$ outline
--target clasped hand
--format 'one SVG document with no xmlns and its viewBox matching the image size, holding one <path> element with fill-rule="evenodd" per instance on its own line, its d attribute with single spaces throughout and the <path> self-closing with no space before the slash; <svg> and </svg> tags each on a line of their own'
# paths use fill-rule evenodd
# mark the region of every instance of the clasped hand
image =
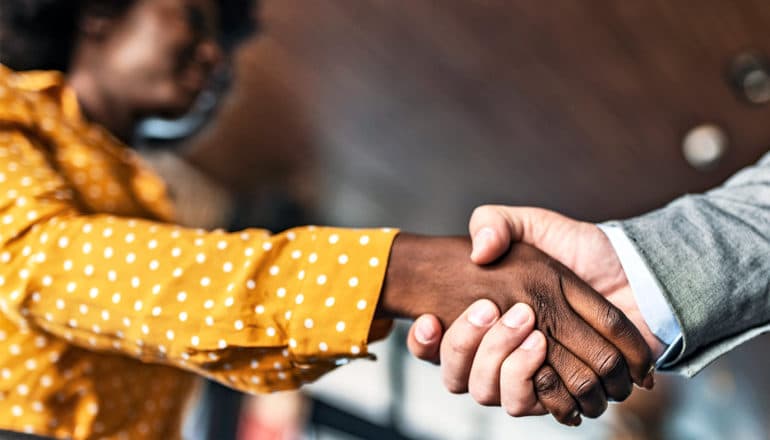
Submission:
<svg viewBox="0 0 770 440">
<path fill-rule="evenodd" d="M 575 221 L 549 211 L 527 208 L 481 207 L 474 212 L 470 228 L 474 243 L 473 260 L 499 279 L 515 282 L 492 285 L 485 299 L 478 300 L 453 322 L 442 337 L 442 324 L 434 314 L 420 317 L 410 329 L 408 347 L 417 358 L 441 363 L 443 384 L 452 393 L 469 393 L 481 405 L 500 405 L 511 415 L 517 417 L 550 413 L 561 423 L 574 426 L 581 424 L 581 415 L 597 417 L 605 411 L 608 401 L 622 401 L 632 392 L 633 384 L 650 389 L 654 385 L 649 331 L 631 307 L 627 307 L 630 290 L 619 262 L 602 232 L 594 225 Z M 632 314 L 630 320 L 613 302 Z"/>
</svg>

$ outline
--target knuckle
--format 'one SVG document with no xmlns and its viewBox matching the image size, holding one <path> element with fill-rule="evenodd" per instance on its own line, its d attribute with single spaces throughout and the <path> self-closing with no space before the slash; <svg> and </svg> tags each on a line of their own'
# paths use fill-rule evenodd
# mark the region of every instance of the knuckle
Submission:
<svg viewBox="0 0 770 440">
<path fill-rule="evenodd" d="M 533 305 L 534 305 L 533 309 L 538 310 L 544 310 L 548 309 L 551 302 L 545 286 L 540 283 L 532 283 L 532 284 L 529 290 L 532 298 Z"/>
<path fill-rule="evenodd" d="M 571 392 L 580 405 L 583 413 L 586 417 L 593 418 L 599 417 L 607 408 L 607 401 L 600 389 L 601 385 L 595 377 L 590 378 L 585 378 L 572 384 Z"/>
<path fill-rule="evenodd" d="M 556 275 L 561 279 L 558 280 L 560 285 L 564 285 L 565 272 L 565 268 L 562 263 L 558 260 L 554 258 L 549 258 L 543 262 L 545 268 L 546 268 Z"/>
<path fill-rule="evenodd" d="M 518 402 L 511 402 L 505 404 L 504 409 L 509 416 L 517 418 L 526 416 L 528 415 L 525 406 Z"/>
<path fill-rule="evenodd" d="M 549 369 L 542 369 L 539 371 L 534 379 L 534 386 L 537 393 L 543 395 L 551 394 L 557 392 L 561 383 L 560 379 L 553 369 L 547 368 Z"/>
<path fill-rule="evenodd" d="M 613 349 L 606 353 L 604 353 L 599 356 L 599 361 L 597 370 L 597 374 L 601 377 L 605 378 L 608 377 L 613 377 L 623 370 L 625 366 L 625 361 L 621 354 L 617 350 Z"/>
<path fill-rule="evenodd" d="M 475 208 L 472 213 L 469 222 L 469 226 L 472 230 L 486 227 L 490 227 L 494 229 L 498 229 L 504 226 L 505 218 L 499 211 L 495 205 L 482 205 Z"/>
<path fill-rule="evenodd" d="M 619 310 L 614 307 L 607 305 L 600 318 L 600 325 L 602 325 L 613 339 L 622 337 L 626 335 L 628 331 L 625 318 Z"/>
<path fill-rule="evenodd" d="M 578 374 L 580 375 L 574 375 L 569 381 L 569 389 L 572 390 L 572 394 L 579 400 L 587 399 L 592 396 L 600 385 L 598 379 L 592 375 Z"/>
<path fill-rule="evenodd" d="M 596 371 L 604 384 L 604 388 L 608 398 L 618 402 L 625 400 L 630 395 L 633 386 L 627 371 L 625 360 L 621 354 L 614 349 L 610 353 L 600 356 L 598 366 Z"/>
<path fill-rule="evenodd" d="M 494 211 L 494 206 L 492 205 L 487 204 L 483 205 L 480 205 L 475 208 L 474 209 L 471 216 L 473 218 L 481 216 Z"/>
<path fill-rule="evenodd" d="M 565 306 L 565 298 L 560 290 L 558 282 L 554 282 L 550 276 L 538 276 L 537 279 L 528 279 L 525 285 L 527 294 L 530 299 L 530 304 L 536 318 L 537 327 L 541 330 L 548 336 L 560 334 L 561 331 L 567 331 L 572 323 L 572 317 Z"/>
<path fill-rule="evenodd" d="M 486 387 L 480 388 L 476 387 L 472 387 L 469 393 L 474 400 L 481 405 L 486 406 L 493 406 L 499 404 L 499 398 L 497 394 L 492 390 Z"/>
<path fill-rule="evenodd" d="M 510 354 L 510 353 L 517 348 L 511 346 L 511 339 L 516 334 L 517 330 L 507 327 L 501 323 L 498 323 L 493 330 L 489 331 L 485 337 L 483 342 L 483 346 L 478 350 L 478 356 L 495 356 L 495 354 L 502 353 Z M 502 368 L 506 363 L 505 359 L 500 366 Z"/>
<path fill-rule="evenodd" d="M 465 394 L 468 390 L 467 385 L 468 384 L 460 380 L 453 377 L 444 377 L 443 380 L 444 387 L 448 390 L 447 391 L 453 394 Z"/>
<path fill-rule="evenodd" d="M 476 342 L 465 335 L 455 334 L 449 336 L 446 341 L 446 344 L 452 356 L 459 357 L 464 357 L 475 352 L 476 346 Z"/>
<path fill-rule="evenodd" d="M 555 313 L 554 301 L 551 294 L 549 294 L 550 290 L 547 285 L 540 281 L 534 281 L 529 283 L 527 290 L 531 300 L 531 306 L 537 318 L 541 323 L 551 325 L 559 320 L 552 317 Z"/>
</svg>

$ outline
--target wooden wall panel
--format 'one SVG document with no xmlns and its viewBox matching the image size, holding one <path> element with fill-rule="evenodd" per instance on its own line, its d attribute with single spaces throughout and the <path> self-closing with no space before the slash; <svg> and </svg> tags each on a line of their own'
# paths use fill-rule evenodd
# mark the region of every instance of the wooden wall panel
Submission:
<svg viewBox="0 0 770 440">
<path fill-rule="evenodd" d="M 443 216 L 463 217 L 475 203 L 486 201 L 543 205 L 590 219 L 627 216 L 656 207 L 679 194 L 707 189 L 756 159 L 770 147 L 770 106 L 749 105 L 738 98 L 726 80 L 727 67 L 736 55 L 749 49 L 770 55 L 770 7 L 762 0 L 549 1 L 511 0 L 263 0 L 263 34 L 241 50 L 238 63 L 239 81 L 218 123 L 203 136 L 194 155 L 207 169 L 241 188 L 251 188 L 272 171 L 287 171 L 281 164 L 320 158 L 320 176 L 333 190 L 350 181 L 371 197 L 384 222 L 411 225 Z M 730 148 L 719 166 L 707 172 L 697 171 L 686 163 L 681 152 L 682 137 L 691 127 L 707 122 L 719 124 L 729 136 Z M 462 224 L 455 220 L 444 225 L 456 232 Z"/>
</svg>

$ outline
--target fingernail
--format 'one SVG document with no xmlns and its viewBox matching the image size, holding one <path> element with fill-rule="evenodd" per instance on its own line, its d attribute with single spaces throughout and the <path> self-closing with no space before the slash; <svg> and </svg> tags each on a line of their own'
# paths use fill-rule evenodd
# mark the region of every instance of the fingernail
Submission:
<svg viewBox="0 0 770 440">
<path fill-rule="evenodd" d="M 529 311 L 527 310 L 527 306 L 521 303 L 517 303 L 504 315 L 503 320 L 503 324 L 508 327 L 513 329 L 517 329 L 525 325 L 529 321 L 530 315 Z"/>
<path fill-rule="evenodd" d="M 531 350 L 535 349 L 538 345 L 540 341 L 539 337 L 536 332 L 532 332 L 522 343 L 519 347 L 525 350 Z"/>
<path fill-rule="evenodd" d="M 642 386 L 646 389 L 651 390 L 654 386 L 655 381 L 654 380 L 654 376 L 655 368 L 656 367 L 652 366 L 647 374 L 647 375 L 644 380 Z"/>
<path fill-rule="evenodd" d="M 416 324 L 415 331 L 415 337 L 418 342 L 423 345 L 428 344 L 434 341 L 437 335 L 434 326 L 428 322 L 419 320 Z"/>
<path fill-rule="evenodd" d="M 488 227 L 484 227 L 477 232 L 473 238 L 472 243 L 472 251 L 471 258 L 476 258 L 481 249 L 486 248 L 493 241 L 495 233 L 493 229 Z"/>
<path fill-rule="evenodd" d="M 569 414 L 563 423 L 568 426 L 574 426 L 572 427 L 578 426 L 581 424 L 582 420 L 579 411 L 576 409 Z"/>
<path fill-rule="evenodd" d="M 468 321 L 476 327 L 488 327 L 497 317 L 497 308 L 489 301 L 482 300 L 473 304 L 468 314 Z"/>
</svg>

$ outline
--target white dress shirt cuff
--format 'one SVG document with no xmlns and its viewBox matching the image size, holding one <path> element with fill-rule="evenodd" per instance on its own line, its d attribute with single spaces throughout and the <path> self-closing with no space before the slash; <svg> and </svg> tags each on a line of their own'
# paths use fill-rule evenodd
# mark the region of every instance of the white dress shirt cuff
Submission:
<svg viewBox="0 0 770 440">
<path fill-rule="evenodd" d="M 671 351 L 681 342 L 681 329 L 671 308 L 665 298 L 662 289 L 653 273 L 647 266 L 630 240 L 620 226 L 609 224 L 599 224 L 598 226 L 607 236 L 619 259 L 628 281 L 642 316 L 653 334 L 669 347 L 659 360 L 663 362 L 671 356 Z"/>
</svg>

